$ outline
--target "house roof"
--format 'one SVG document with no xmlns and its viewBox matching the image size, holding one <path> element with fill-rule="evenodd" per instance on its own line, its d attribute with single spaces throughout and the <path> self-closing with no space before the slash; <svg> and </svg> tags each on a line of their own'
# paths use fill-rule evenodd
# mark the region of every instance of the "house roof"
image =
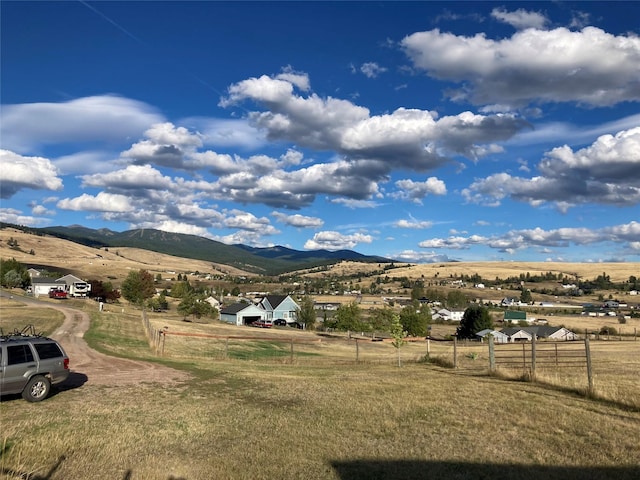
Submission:
<svg viewBox="0 0 640 480">
<path fill-rule="evenodd" d="M 504 319 L 507 320 L 526 320 L 526 312 L 522 311 L 514 311 L 508 310 L 504 312 Z"/>
<path fill-rule="evenodd" d="M 254 305 L 243 302 L 238 302 L 223 308 L 220 311 L 221 314 L 236 314 L 245 309 Z"/>
<path fill-rule="evenodd" d="M 270 305 L 272 309 L 276 309 L 288 296 L 289 295 L 268 295 L 264 297 L 260 303 L 262 303 L 266 301 Z"/>
<path fill-rule="evenodd" d="M 64 276 L 59 278 L 58 281 L 65 281 L 79 282 L 83 282 L 83 280 L 74 275 L 70 274 L 68 274 Z"/>
<path fill-rule="evenodd" d="M 520 332 L 523 332 L 529 336 L 533 335 L 531 334 L 533 333 L 529 332 L 524 328 L 505 328 L 501 330 L 501 334 L 502 333 L 510 337 Z"/>
<path fill-rule="evenodd" d="M 476 336 L 484 337 L 490 334 L 494 336 L 494 337 L 507 336 L 502 332 L 490 329 L 485 329 L 476 333 Z"/>
<path fill-rule="evenodd" d="M 48 277 L 33 277 L 31 280 L 32 284 L 64 284 L 64 281 Z"/>
</svg>

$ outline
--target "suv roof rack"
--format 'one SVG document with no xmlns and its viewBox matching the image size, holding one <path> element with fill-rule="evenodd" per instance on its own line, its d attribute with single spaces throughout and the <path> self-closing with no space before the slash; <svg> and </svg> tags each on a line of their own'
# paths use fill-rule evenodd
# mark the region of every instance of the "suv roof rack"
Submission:
<svg viewBox="0 0 640 480">
<path fill-rule="evenodd" d="M 42 337 L 44 332 L 36 332 L 35 328 L 33 324 L 27 324 L 23 329 L 19 331 L 16 329 L 12 332 L 5 334 L 0 327 L 0 338 L 5 339 L 12 337 Z"/>
</svg>

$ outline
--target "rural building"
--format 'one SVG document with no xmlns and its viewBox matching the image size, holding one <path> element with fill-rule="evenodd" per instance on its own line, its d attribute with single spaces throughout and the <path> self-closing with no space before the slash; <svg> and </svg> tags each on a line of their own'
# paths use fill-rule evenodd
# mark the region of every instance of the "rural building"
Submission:
<svg viewBox="0 0 640 480">
<path fill-rule="evenodd" d="M 66 285 L 65 289 L 71 297 L 86 297 L 91 290 L 91 284 L 73 275 L 69 274 L 58 279 L 57 281 L 62 282 Z"/>
<path fill-rule="evenodd" d="M 220 320 L 237 325 L 247 325 L 259 320 L 273 321 L 279 319 L 283 319 L 288 323 L 294 323 L 297 319 L 297 312 L 300 308 L 295 301 L 288 295 L 267 295 L 261 299 L 257 304 L 241 303 L 236 303 L 221 309 L 220 314 Z"/>
<path fill-rule="evenodd" d="M 297 321 L 297 314 L 299 307 L 295 301 L 288 295 L 268 295 L 263 297 L 258 304 L 266 313 L 265 320 L 271 320 L 284 319 L 287 323 L 291 323 Z"/>
<path fill-rule="evenodd" d="M 214 308 L 219 309 L 221 304 L 217 299 L 212 296 L 210 296 L 204 300 Z"/>
<path fill-rule="evenodd" d="M 440 320 L 454 322 L 459 322 L 463 319 L 464 311 L 454 311 L 446 309 L 439 309 L 436 313 L 432 315 L 432 320 Z"/>
<path fill-rule="evenodd" d="M 266 312 L 258 306 L 249 303 L 239 302 L 222 308 L 220 311 L 220 319 L 225 322 L 237 325 L 238 326 L 251 324 L 253 322 L 266 319 Z"/>
<path fill-rule="evenodd" d="M 509 343 L 509 337 L 505 334 L 499 331 L 494 330 L 490 329 L 486 329 L 476 333 L 476 337 L 483 341 L 490 335 L 494 338 L 494 343 Z"/>
<path fill-rule="evenodd" d="M 529 327 L 525 327 L 522 329 L 534 335 L 539 339 L 558 340 L 577 340 L 579 335 L 563 327 L 541 326 L 533 326 Z"/>
<path fill-rule="evenodd" d="M 532 341 L 533 335 L 529 332 L 524 329 L 526 328 L 506 328 L 501 330 L 501 332 L 508 337 L 510 342 L 515 342 Z"/>
<path fill-rule="evenodd" d="M 516 311 L 508 310 L 504 312 L 504 322 L 508 322 L 517 323 L 524 321 L 525 322 L 527 321 L 526 312 L 522 311 Z"/>
<path fill-rule="evenodd" d="M 32 283 L 32 293 L 34 297 L 44 296 L 48 296 L 50 289 L 56 289 L 63 290 L 67 291 L 65 282 L 51 278 L 45 277 L 32 277 L 31 281 Z"/>
<path fill-rule="evenodd" d="M 535 335 L 537 339 L 543 339 L 561 341 L 577 340 L 579 335 L 563 327 L 555 327 L 543 325 L 544 326 L 531 326 L 519 328 L 506 328 L 502 330 L 502 333 L 508 336 L 511 342 L 520 341 L 531 341 Z"/>
</svg>

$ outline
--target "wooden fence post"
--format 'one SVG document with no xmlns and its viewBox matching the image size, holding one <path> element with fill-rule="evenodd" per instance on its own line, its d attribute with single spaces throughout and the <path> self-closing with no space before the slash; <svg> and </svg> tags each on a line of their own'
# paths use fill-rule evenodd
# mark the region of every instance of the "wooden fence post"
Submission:
<svg viewBox="0 0 640 480">
<path fill-rule="evenodd" d="M 488 337 L 489 358 L 489 362 L 490 370 L 493 374 L 494 373 L 496 369 L 495 358 L 494 337 L 490 334 L 486 336 Z"/>
<path fill-rule="evenodd" d="M 359 341 L 356 337 L 355 341 L 356 347 L 356 363 L 360 362 L 359 361 Z"/>
<path fill-rule="evenodd" d="M 228 359 L 229 357 L 229 338 L 227 335 L 225 342 L 225 359 Z"/>
<path fill-rule="evenodd" d="M 456 369 L 458 365 L 457 364 L 457 337 L 458 336 L 454 335 L 453 340 L 454 344 L 453 359 L 453 365 L 454 369 Z"/>
<path fill-rule="evenodd" d="M 536 378 L 536 345 L 537 335 L 534 333 L 532 337 L 531 350 L 531 381 L 535 382 Z"/>
<path fill-rule="evenodd" d="M 588 383 L 588 394 L 589 396 L 593 395 L 594 391 L 593 378 L 592 366 L 590 350 L 589 341 L 588 335 L 585 339 L 585 349 L 587 369 Z"/>
<path fill-rule="evenodd" d="M 294 341 L 293 336 L 290 341 L 290 359 L 291 363 L 293 363 L 294 357 Z"/>
</svg>

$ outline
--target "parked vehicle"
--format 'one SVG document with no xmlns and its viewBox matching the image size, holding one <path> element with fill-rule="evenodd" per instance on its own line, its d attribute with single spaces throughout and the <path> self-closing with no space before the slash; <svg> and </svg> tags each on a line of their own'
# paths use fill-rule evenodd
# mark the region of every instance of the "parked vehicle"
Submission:
<svg viewBox="0 0 640 480">
<path fill-rule="evenodd" d="M 65 299 L 69 296 L 65 290 L 55 288 L 51 288 L 49 291 L 49 296 L 50 298 L 59 299 Z"/>
<path fill-rule="evenodd" d="M 277 319 L 272 323 L 276 326 L 286 326 L 287 324 L 286 320 L 282 319 Z"/>
<path fill-rule="evenodd" d="M 273 326 L 273 322 L 270 320 L 259 320 L 250 324 L 251 326 L 261 328 L 270 328 Z"/>
<path fill-rule="evenodd" d="M 63 382 L 69 377 L 69 359 L 61 346 L 53 339 L 35 334 L 32 326 L 29 333 L 24 333 L 27 329 L 7 335 L 0 335 L 0 395 L 20 393 L 25 400 L 32 402 L 40 402 L 49 396 L 52 386 Z"/>
</svg>

